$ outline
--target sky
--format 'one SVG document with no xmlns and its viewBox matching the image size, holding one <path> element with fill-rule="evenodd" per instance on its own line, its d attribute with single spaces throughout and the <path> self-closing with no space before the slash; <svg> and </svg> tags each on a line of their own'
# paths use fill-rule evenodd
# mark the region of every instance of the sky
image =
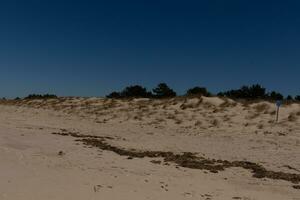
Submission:
<svg viewBox="0 0 300 200">
<path fill-rule="evenodd" d="M 113 91 L 118 91 L 129 85 L 139 84 L 151 89 L 161 82 L 165 82 L 180 94 L 184 93 L 186 89 L 196 86 L 205 86 L 213 93 L 255 83 L 261 84 L 269 90 L 275 90 L 287 95 L 300 95 L 300 1 L 296 0 L 277 1 L 253 0 L 128 0 L 80 0 L 0 0 L 0 97 L 22 97 L 32 93 L 52 93 L 62 96 L 103 96 Z"/>
</svg>

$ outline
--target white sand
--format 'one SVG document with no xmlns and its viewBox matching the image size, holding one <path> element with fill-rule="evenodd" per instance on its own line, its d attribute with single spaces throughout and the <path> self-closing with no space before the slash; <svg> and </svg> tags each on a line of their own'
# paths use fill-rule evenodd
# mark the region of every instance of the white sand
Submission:
<svg viewBox="0 0 300 200">
<path fill-rule="evenodd" d="M 140 158 L 128 159 L 115 153 L 94 148 L 85 147 L 81 142 L 75 142 L 76 138 L 50 134 L 64 129 L 82 134 L 114 137 L 107 143 L 121 148 L 128 149 L 159 151 L 170 151 L 175 153 L 194 152 L 207 158 L 234 161 L 249 161 L 260 164 L 269 170 L 300 174 L 300 104 L 282 106 L 279 123 L 274 123 L 274 105 L 266 102 L 246 105 L 216 98 L 192 99 L 150 100 L 146 99 L 130 101 L 110 100 L 93 98 L 89 99 L 74 99 L 70 98 L 62 100 L 36 101 L 16 103 L 2 102 L 0 106 L 0 200 L 61 200 L 70 199 L 74 200 L 113 199 L 121 200 L 166 199 L 174 200 L 189 199 L 224 200 L 229 199 L 260 200 L 300 200 L 300 191 L 291 187 L 297 185 L 285 180 L 262 179 L 254 178 L 249 170 L 238 168 L 230 168 L 216 174 L 201 170 L 178 167 L 173 163 L 169 165 L 151 163 L 152 160 L 163 160 L 159 158 Z M 64 155 L 58 155 L 59 151 L 63 151 Z"/>
</svg>

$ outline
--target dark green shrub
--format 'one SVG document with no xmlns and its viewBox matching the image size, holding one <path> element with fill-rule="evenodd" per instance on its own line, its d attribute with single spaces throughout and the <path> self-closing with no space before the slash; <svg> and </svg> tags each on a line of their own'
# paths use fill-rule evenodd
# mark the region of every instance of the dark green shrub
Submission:
<svg viewBox="0 0 300 200">
<path fill-rule="evenodd" d="M 207 97 L 211 96 L 211 93 L 209 92 L 208 91 L 205 87 L 195 87 L 190 89 L 189 89 L 186 94 L 188 96 L 205 96 Z"/>
<path fill-rule="evenodd" d="M 286 98 L 287 101 L 293 101 L 295 99 L 290 95 L 289 94 Z"/>
<path fill-rule="evenodd" d="M 135 85 L 133 86 L 129 86 L 125 88 L 122 92 L 112 92 L 111 94 L 107 95 L 107 98 L 150 98 L 152 97 L 152 93 L 148 91 L 147 90 L 146 88 L 139 85 Z"/>
<path fill-rule="evenodd" d="M 225 93 L 224 92 L 221 92 L 217 93 L 217 96 L 222 97 L 226 96 L 225 95 Z"/>
<path fill-rule="evenodd" d="M 166 83 L 159 83 L 157 87 L 153 89 L 154 97 L 159 98 L 171 98 L 176 96 L 176 92 L 174 91 L 170 88 L 169 87 Z"/>
<path fill-rule="evenodd" d="M 57 96 L 52 94 L 43 94 L 45 95 L 37 94 L 31 94 L 24 98 L 25 99 L 31 99 L 29 100 L 34 99 L 52 99 L 57 98 Z"/>
<path fill-rule="evenodd" d="M 275 91 L 272 91 L 272 92 L 268 94 L 268 99 L 273 100 L 283 100 L 284 98 L 285 97 L 281 94 Z"/>
<path fill-rule="evenodd" d="M 105 97 L 109 98 L 122 98 L 121 94 L 119 93 L 121 92 L 113 92 L 111 93 Z"/>
<path fill-rule="evenodd" d="M 231 90 L 224 92 L 222 92 L 218 93 L 218 96 L 224 96 L 232 98 L 241 99 L 261 99 L 266 98 L 266 89 L 260 85 L 258 84 L 254 84 L 256 85 L 248 86 L 243 86 L 239 89 L 235 90 Z"/>
<path fill-rule="evenodd" d="M 152 96 L 152 93 L 147 91 L 148 90 L 144 87 L 137 85 L 133 85 L 135 86 L 130 86 L 125 88 L 121 93 L 121 96 L 123 97 L 130 98 L 128 97 L 141 98 L 148 98 Z"/>
</svg>

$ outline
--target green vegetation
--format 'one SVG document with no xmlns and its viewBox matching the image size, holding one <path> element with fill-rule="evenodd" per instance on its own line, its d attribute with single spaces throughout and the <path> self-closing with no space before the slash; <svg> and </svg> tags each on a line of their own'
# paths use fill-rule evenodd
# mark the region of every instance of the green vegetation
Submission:
<svg viewBox="0 0 300 200">
<path fill-rule="evenodd" d="M 159 83 L 157 87 L 153 89 L 153 91 L 154 95 L 152 95 L 156 98 L 169 98 L 176 97 L 177 95 L 175 91 L 172 90 L 174 89 L 169 88 L 169 86 L 165 83 Z"/>
<path fill-rule="evenodd" d="M 288 102 L 300 102 L 300 95 L 294 97 L 289 94 L 286 98 L 280 93 L 275 91 L 267 92 L 266 88 L 258 84 L 247 86 L 243 86 L 239 89 L 235 89 L 222 92 L 219 92 L 216 96 L 222 97 L 226 97 L 234 99 L 257 100 L 266 100 L 268 101 L 285 100 Z M 157 87 L 152 90 L 152 92 L 147 90 L 145 87 L 138 85 L 130 86 L 126 87 L 123 91 L 119 92 L 115 91 L 106 96 L 109 98 L 172 98 L 177 96 L 176 92 L 165 83 L 160 83 Z M 197 86 L 192 88 L 188 89 L 185 96 L 207 96 L 205 97 L 215 96 L 204 87 Z"/>
<path fill-rule="evenodd" d="M 29 100 L 34 99 L 53 99 L 57 98 L 57 96 L 52 94 L 43 94 L 45 95 L 37 94 L 31 94 L 29 95 L 23 99 L 31 99 Z"/>
<path fill-rule="evenodd" d="M 208 91 L 205 87 L 193 87 L 195 88 L 188 89 L 186 93 L 186 96 L 205 96 L 207 97 L 211 96 L 211 93 L 209 92 Z"/>
<path fill-rule="evenodd" d="M 153 89 L 153 94 L 152 92 L 147 90 L 146 88 L 139 85 L 130 86 L 126 87 L 123 91 L 119 92 L 114 91 L 108 95 L 107 94 L 107 98 L 166 98 L 175 97 L 176 95 L 176 93 L 165 83 L 159 83 L 157 87 Z"/>
<path fill-rule="evenodd" d="M 258 84 L 255 85 L 249 86 L 243 86 L 239 89 L 235 90 L 230 90 L 225 92 L 221 92 L 217 95 L 220 96 L 225 96 L 230 98 L 241 99 L 263 99 L 267 97 L 266 91 L 267 90 Z"/>
</svg>

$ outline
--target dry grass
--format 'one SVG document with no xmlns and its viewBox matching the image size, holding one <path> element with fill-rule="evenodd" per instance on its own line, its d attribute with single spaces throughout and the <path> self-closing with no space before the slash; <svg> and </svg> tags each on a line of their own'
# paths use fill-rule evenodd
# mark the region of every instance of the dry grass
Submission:
<svg viewBox="0 0 300 200">
<path fill-rule="evenodd" d="M 135 120 L 142 121 L 143 116 L 139 115 L 136 115 L 132 118 Z"/>
<path fill-rule="evenodd" d="M 199 120 L 197 120 L 194 125 L 197 126 L 201 126 L 202 124 L 203 123 Z"/>
<path fill-rule="evenodd" d="M 151 124 L 158 125 L 166 121 L 164 118 L 156 118 L 154 121 L 150 122 Z"/>
<path fill-rule="evenodd" d="M 210 120 L 212 121 L 210 122 L 212 126 L 216 127 L 217 126 L 219 125 L 219 121 L 216 119 L 212 119 L 214 120 Z"/>
<path fill-rule="evenodd" d="M 216 108 L 211 112 L 213 113 L 217 113 L 223 111 L 221 110 Z"/>
<path fill-rule="evenodd" d="M 198 108 L 200 106 L 203 101 L 202 97 L 201 99 L 200 97 L 198 101 L 196 102 L 198 103 L 189 103 L 187 100 L 187 98 L 182 105 L 179 107 L 183 110 L 190 109 Z"/>
<path fill-rule="evenodd" d="M 231 102 L 226 98 L 222 98 L 222 99 L 224 102 L 223 103 L 219 105 L 219 107 L 224 109 L 229 107 L 233 107 L 237 106 L 237 102 Z"/>
<path fill-rule="evenodd" d="M 259 104 L 253 107 L 255 111 L 259 113 L 263 113 L 264 112 L 265 113 L 269 110 L 270 106 L 269 105 L 265 103 L 260 103 L 262 104 Z"/>
<path fill-rule="evenodd" d="M 184 122 L 180 119 L 175 119 L 175 124 L 182 124 Z"/>
<path fill-rule="evenodd" d="M 228 115 L 224 115 L 226 116 L 223 116 L 223 119 L 225 122 L 230 121 L 230 117 Z"/>
<path fill-rule="evenodd" d="M 176 116 L 172 114 L 167 114 L 166 118 L 171 120 L 175 120 L 176 118 Z"/>
<path fill-rule="evenodd" d="M 252 120 L 258 117 L 259 115 L 260 117 L 260 113 L 252 113 L 251 115 L 251 113 L 245 117 L 245 119 L 250 120 Z"/>
<path fill-rule="evenodd" d="M 293 122 L 297 121 L 297 117 L 295 113 L 291 113 L 290 115 L 289 113 L 288 120 L 289 122 Z"/>
<path fill-rule="evenodd" d="M 265 128 L 259 123 L 255 123 L 262 117 L 266 118 L 267 127 L 275 120 L 267 122 L 273 116 L 277 113 L 268 102 L 256 102 L 250 106 L 250 104 L 255 102 L 248 102 L 249 106 L 245 111 L 240 103 L 234 108 L 230 109 L 238 104 L 237 103 L 225 98 L 223 103 L 218 106 L 209 101 L 204 103 L 202 98 L 180 98 L 144 100 L 123 99 L 119 100 L 111 99 L 92 99 L 82 98 L 78 99 L 74 98 L 61 98 L 53 100 L 39 101 L 34 100 L 2 101 L 1 103 L 21 106 L 55 110 L 70 114 L 94 118 L 95 116 L 97 123 L 105 123 L 110 120 L 122 120 L 125 124 L 127 119 L 135 123 L 159 126 L 170 124 L 177 124 L 177 128 L 187 125 L 192 125 L 191 129 L 208 128 L 224 126 L 240 126 L 244 127 L 251 126 L 257 130 Z M 300 111 L 297 107 L 298 110 L 294 110 L 290 115 L 285 117 L 280 126 L 288 126 L 299 119 Z M 244 121 L 239 121 L 244 117 Z"/>
<path fill-rule="evenodd" d="M 264 128 L 263 124 L 258 124 L 257 127 L 259 129 L 263 129 Z"/>
<path fill-rule="evenodd" d="M 207 102 L 205 102 L 204 104 L 203 102 L 203 107 L 207 109 L 211 109 L 215 108 L 215 105 L 211 103 Z"/>
</svg>

